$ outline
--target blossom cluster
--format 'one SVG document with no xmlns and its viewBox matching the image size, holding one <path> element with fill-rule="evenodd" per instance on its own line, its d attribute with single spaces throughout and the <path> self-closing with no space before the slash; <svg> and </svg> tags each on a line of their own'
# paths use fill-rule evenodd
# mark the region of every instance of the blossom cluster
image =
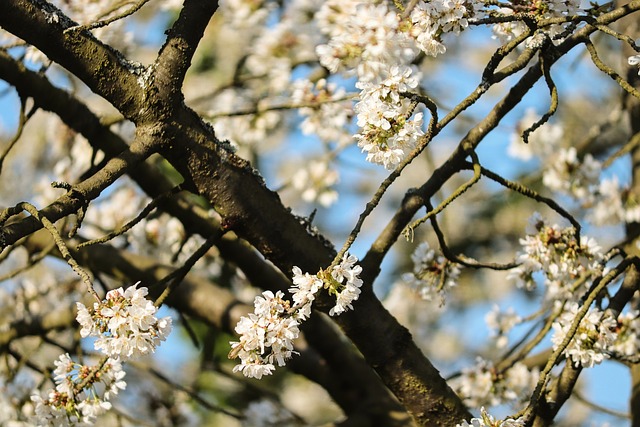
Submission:
<svg viewBox="0 0 640 427">
<path fill-rule="evenodd" d="M 446 291 L 455 286 L 461 271 L 459 265 L 446 259 L 444 256 L 436 254 L 435 250 L 431 249 L 426 241 L 417 246 L 411 256 L 414 266 L 412 272 L 403 274 L 402 277 L 403 282 L 420 294 L 423 299 L 431 301 L 438 297 L 441 304 L 444 304 Z"/>
<path fill-rule="evenodd" d="M 517 2 L 512 2 L 501 7 L 497 11 L 498 16 L 509 16 L 519 13 L 523 13 L 532 14 L 541 19 L 559 18 L 568 17 L 574 15 L 579 11 L 580 1 L 574 0 L 544 0 L 535 3 Z M 562 41 L 562 34 L 568 24 L 552 24 L 545 28 L 539 30 L 533 35 L 528 37 L 525 41 L 525 47 L 530 48 L 537 48 L 541 46 L 543 41 L 548 38 L 556 44 Z M 505 43 L 521 36 L 528 29 L 522 19 L 494 24 L 493 28 L 494 37 Z"/>
<path fill-rule="evenodd" d="M 166 317 L 159 319 L 156 316 L 157 309 L 151 301 L 144 297 L 149 293 L 146 287 L 137 288 L 137 284 L 124 289 L 120 288 L 109 291 L 102 302 L 95 302 L 90 312 L 81 302 L 76 303 L 78 312 L 77 320 L 82 327 L 80 333 L 83 338 L 90 336 L 97 338 L 94 343 L 95 348 L 111 358 L 123 360 L 138 356 L 152 353 L 159 344 L 166 339 L 171 330 L 171 317 Z"/>
<path fill-rule="evenodd" d="M 494 305 L 492 310 L 485 316 L 485 321 L 488 327 L 490 328 L 492 336 L 495 340 L 496 348 L 505 348 L 508 343 L 508 334 L 512 328 L 523 321 L 522 317 L 515 313 L 512 307 L 505 311 L 501 311 L 498 305 Z"/>
<path fill-rule="evenodd" d="M 530 369 L 522 363 L 516 363 L 507 370 L 499 372 L 491 362 L 482 358 L 478 358 L 474 366 L 463 369 L 462 374 L 452 381 L 452 386 L 468 406 L 474 407 L 485 406 L 495 406 L 508 403 L 512 404 L 523 403 L 528 399 L 539 378 L 539 372 L 538 368 Z"/>
<path fill-rule="evenodd" d="M 260 379 L 264 375 L 269 375 L 274 371 L 276 362 L 279 366 L 284 366 L 287 360 L 295 353 L 293 343 L 300 333 L 299 325 L 310 316 L 312 304 L 319 290 L 326 287 L 330 295 L 335 295 L 336 303 L 329 313 L 331 316 L 340 314 L 349 309 L 353 309 L 352 303 L 359 297 L 362 280 L 358 277 L 363 269 L 357 264 L 357 257 L 345 254 L 340 263 L 315 275 L 305 273 L 297 266 L 293 267 L 293 287 L 288 290 L 292 293 L 293 306 L 282 291 L 273 292 L 265 291 L 254 299 L 254 312 L 242 317 L 234 330 L 240 335 L 240 340 L 231 342 L 230 358 L 240 358 L 240 363 L 233 368 L 234 373 L 240 371 L 247 377 Z"/>
<path fill-rule="evenodd" d="M 110 399 L 126 386 L 121 361 L 138 356 L 152 353 L 159 344 L 166 339 L 171 329 L 171 317 L 157 319 L 156 314 L 157 310 L 152 301 L 145 298 L 148 291 L 145 287 L 137 288 L 137 284 L 124 289 L 120 288 L 108 292 L 104 300 L 94 303 L 92 310 L 77 301 L 77 321 L 82 327 L 80 333 L 82 337 L 95 337 L 94 347 L 107 356 L 103 361 L 95 366 L 88 366 L 73 361 L 68 354 L 61 355 L 55 363 L 54 378 L 57 387 L 48 393 L 47 398 L 42 398 L 38 393 L 31 397 L 36 406 L 35 415 L 38 425 L 51 426 L 77 425 L 81 423 L 93 424 L 98 416 L 111 408 Z"/>
<path fill-rule="evenodd" d="M 616 328 L 617 337 L 614 343 L 609 347 L 616 356 L 624 358 L 627 357 L 637 357 L 640 346 L 640 312 L 637 310 L 632 310 L 619 315 L 617 321 L 617 330 Z"/>
<path fill-rule="evenodd" d="M 93 366 L 84 365 L 73 361 L 68 354 L 62 354 L 56 362 L 53 374 L 56 385 L 55 390 L 51 390 L 45 399 L 37 393 L 30 398 L 35 405 L 35 417 L 37 425 L 57 427 L 63 426 L 88 425 L 94 424 L 98 416 L 111 409 L 110 399 L 127 386 L 124 380 L 125 372 L 118 360 L 109 358 L 104 363 Z"/>
<path fill-rule="evenodd" d="M 556 224 L 548 225 L 538 212 L 531 217 L 527 230 L 527 236 L 519 241 L 523 250 L 518 253 L 517 261 L 521 264 L 510 272 L 509 277 L 516 280 L 519 287 L 532 290 L 536 285 L 534 278 L 534 273 L 541 272 L 544 279 L 546 300 L 552 300 L 560 298 L 571 298 L 575 295 L 571 288 L 571 284 L 580 277 L 587 274 L 597 275 L 603 272 L 602 262 L 603 258 L 603 252 L 594 239 L 582 235 L 578 243 L 575 228 L 571 227 L 562 228 Z"/>
<path fill-rule="evenodd" d="M 578 366 L 587 367 L 592 367 L 609 357 L 609 352 L 617 338 L 617 320 L 596 308 L 591 307 L 586 314 L 580 321 L 576 332 L 563 352 L 570 359 Z M 552 325 L 554 332 L 551 339 L 554 351 L 563 343 L 576 317 L 580 307 L 577 302 L 567 302 L 562 313 Z"/>
<path fill-rule="evenodd" d="M 457 427 L 525 427 L 525 422 L 521 419 L 513 419 L 497 420 L 486 411 L 484 407 L 481 410 L 481 416 L 477 418 L 472 418 L 469 423 L 465 420 L 463 423 L 455 425 Z"/>
<path fill-rule="evenodd" d="M 320 28 L 329 38 L 328 43 L 320 45 L 315 49 L 321 63 L 333 73 L 342 72 L 348 75 L 356 75 L 358 79 L 357 88 L 361 90 L 355 109 L 360 130 L 355 136 L 359 147 L 367 154 L 366 160 L 381 165 L 390 170 L 396 167 L 416 145 L 423 134 L 422 128 L 423 120 L 422 113 L 414 114 L 412 103 L 400 94 L 417 88 L 420 76 L 410 64 L 420 51 L 431 56 L 436 56 L 446 51 L 441 41 L 442 34 L 448 32 L 458 33 L 468 25 L 467 19 L 476 13 L 463 1 L 442 0 L 431 2 L 418 1 L 405 19 L 400 11 L 390 9 L 385 2 L 378 4 L 333 0 L 325 3 L 316 16 L 320 23 Z"/>
</svg>

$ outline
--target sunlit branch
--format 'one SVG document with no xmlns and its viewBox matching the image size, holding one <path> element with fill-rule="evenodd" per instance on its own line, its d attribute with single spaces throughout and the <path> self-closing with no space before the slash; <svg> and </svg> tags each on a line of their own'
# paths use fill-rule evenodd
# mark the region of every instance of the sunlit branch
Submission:
<svg viewBox="0 0 640 427">
<path fill-rule="evenodd" d="M 52 236 L 56 245 L 62 256 L 67 262 L 76 274 L 78 274 L 87 287 L 87 291 L 99 302 L 101 299 L 93 287 L 92 281 L 89 275 L 77 262 L 71 255 L 66 245 L 54 224 L 34 206 L 27 202 L 18 203 L 14 208 L 8 208 L 0 213 L 0 225 L 3 225 L 10 217 L 18 214 L 22 211 L 28 212 L 33 218 L 37 219 Z"/>
<path fill-rule="evenodd" d="M 459 197 L 461 196 L 480 180 L 481 174 L 481 167 L 478 158 L 473 150 L 469 153 L 473 161 L 472 166 L 474 174 L 472 178 L 460 186 L 434 209 L 428 211 L 427 215 L 415 221 L 408 225 L 403 233 L 408 240 L 413 234 L 415 229 L 432 217 L 443 211 L 446 207 Z"/>
<path fill-rule="evenodd" d="M 241 414 L 229 411 L 217 405 L 213 404 L 206 399 L 196 390 L 191 387 L 182 384 L 171 380 L 171 379 L 157 369 L 153 368 L 146 363 L 140 363 L 132 360 L 129 364 L 141 371 L 147 372 L 167 385 L 173 390 L 178 390 L 187 394 L 196 402 L 204 408 L 210 411 L 222 413 L 236 419 L 240 420 L 244 418 Z"/>
<path fill-rule="evenodd" d="M 603 62 L 598 55 L 594 45 L 590 40 L 584 41 L 584 43 L 591 57 L 592 61 L 602 72 L 606 74 L 619 84 L 621 88 L 631 95 L 639 99 L 640 99 L 640 91 L 633 86 L 610 67 Z"/>
<path fill-rule="evenodd" d="M 41 261 L 48 256 L 51 252 L 56 246 L 55 242 L 51 242 L 51 244 L 35 255 L 30 257 L 27 264 L 8 273 L 4 275 L 0 276 L 0 282 L 8 280 L 17 276 L 29 270 L 35 266 Z"/>
<path fill-rule="evenodd" d="M 627 143 L 618 150 L 609 156 L 602 164 L 603 169 L 611 166 L 616 160 L 625 156 L 629 154 L 640 146 L 640 131 L 630 138 L 628 143 Z"/>
<path fill-rule="evenodd" d="M 540 378 L 533 392 L 529 403 L 527 407 L 524 411 L 523 416 L 527 425 L 531 422 L 549 379 L 551 371 L 561 358 L 562 354 L 573 338 L 577 331 L 581 321 L 586 315 L 590 307 L 600 292 L 627 269 L 630 266 L 638 262 L 637 258 L 633 257 L 627 257 L 611 270 L 604 276 L 597 278 L 592 289 L 584 300 L 563 340 L 554 351 L 544 368 L 540 374 Z"/>
<path fill-rule="evenodd" d="M 336 98 L 324 99 L 303 103 L 299 103 L 281 104 L 264 106 L 256 105 L 257 107 L 227 112 L 218 112 L 211 114 L 202 113 L 202 115 L 209 120 L 214 120 L 223 117 L 233 117 L 251 115 L 258 115 L 266 112 L 273 111 L 294 110 L 304 108 L 317 108 L 324 104 L 332 104 L 356 99 L 358 94 L 349 94 L 342 97 Z"/>
<path fill-rule="evenodd" d="M 156 299 L 154 303 L 157 307 L 161 306 L 170 293 L 175 289 L 193 267 L 197 261 L 203 257 L 218 241 L 224 233 L 222 230 L 221 233 L 212 235 L 187 259 L 181 267 L 175 270 L 154 285 L 155 286 L 162 286 L 168 283 L 168 284 L 160 296 Z"/>
<path fill-rule="evenodd" d="M 502 185 L 507 188 L 534 200 L 545 204 L 550 208 L 566 219 L 572 224 L 576 231 L 576 238 L 579 243 L 580 241 L 580 237 L 581 225 L 573 216 L 552 199 L 540 195 L 533 190 L 517 182 L 510 181 L 491 171 L 483 167 L 482 170 L 482 174 L 488 178 Z"/>
<path fill-rule="evenodd" d="M 444 256 L 450 261 L 471 268 L 486 268 L 496 270 L 506 270 L 514 268 L 518 266 L 518 263 L 513 262 L 508 264 L 488 263 L 481 262 L 462 254 L 458 255 L 454 254 L 452 250 L 447 245 L 444 234 L 438 224 L 436 215 L 431 215 L 429 219 L 436 235 Z M 430 203 L 426 203 L 426 207 L 428 211 L 432 211 L 433 207 Z"/>
</svg>

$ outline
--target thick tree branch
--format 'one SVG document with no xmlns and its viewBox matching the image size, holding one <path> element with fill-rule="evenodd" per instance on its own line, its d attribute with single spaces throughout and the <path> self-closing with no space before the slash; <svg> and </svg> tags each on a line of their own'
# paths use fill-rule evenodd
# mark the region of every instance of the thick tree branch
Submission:
<svg viewBox="0 0 640 427">
<path fill-rule="evenodd" d="M 39 212 L 52 222 L 56 221 L 78 211 L 100 195 L 103 190 L 107 188 L 118 178 L 142 162 L 155 151 L 158 132 L 156 128 L 139 128 L 137 132 L 138 136 L 130 147 L 118 156 L 113 158 L 100 170 L 90 177 L 78 184 L 73 186 L 71 190 L 51 204 Z M 42 228 L 42 224 L 36 219 L 32 217 L 28 217 L 19 221 L 5 225 L 0 230 L 0 249 L 16 242 L 20 239 Z"/>
<path fill-rule="evenodd" d="M 178 18 L 171 28 L 167 33 L 167 39 L 160 51 L 154 65 L 154 77 L 155 83 L 161 90 L 166 92 L 166 99 L 170 99 L 174 102 L 181 102 L 183 98 L 181 90 L 185 75 L 191 64 L 191 60 L 208 24 L 218 5 L 218 1 L 186 0 Z"/>
<path fill-rule="evenodd" d="M 79 78 L 95 92 L 109 101 L 127 118 L 138 117 L 145 104 L 142 88 L 138 82 L 142 68 L 130 63 L 116 50 L 101 43 L 87 30 L 63 30 L 77 25 L 52 5 L 42 0 L 3 0 L 0 4 L 0 27 L 21 38 L 41 50 L 53 61 L 61 65 Z"/>
</svg>

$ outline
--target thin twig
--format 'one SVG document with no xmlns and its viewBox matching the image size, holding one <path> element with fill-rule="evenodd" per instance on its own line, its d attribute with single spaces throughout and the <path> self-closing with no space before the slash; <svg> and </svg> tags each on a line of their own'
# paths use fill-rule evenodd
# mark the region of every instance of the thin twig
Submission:
<svg viewBox="0 0 640 427">
<path fill-rule="evenodd" d="M 164 301 L 177 286 L 200 258 L 204 256 L 224 234 L 223 230 L 209 237 L 185 262 L 183 266 L 175 270 L 154 285 L 155 286 L 161 286 L 167 283 L 169 283 L 160 296 L 156 300 L 153 304 L 157 307 L 161 306 Z"/>
<path fill-rule="evenodd" d="M 481 176 L 481 168 L 479 161 L 475 152 L 471 150 L 470 155 L 473 161 L 473 169 L 474 173 L 473 177 L 455 190 L 449 197 L 439 204 L 436 208 L 431 210 L 423 217 L 413 222 L 406 227 L 403 233 L 407 239 L 411 237 L 415 229 L 430 218 L 436 215 L 442 211 L 451 203 L 467 191 L 478 182 Z"/>
<path fill-rule="evenodd" d="M 576 231 L 576 239 L 579 245 L 581 238 L 580 240 L 581 224 L 569 213 L 556 202 L 552 199 L 540 195 L 533 190 L 517 182 L 510 181 L 491 171 L 483 167 L 482 168 L 482 175 L 506 187 L 536 201 L 546 204 L 550 208 L 568 220 L 572 224 Z"/>
<path fill-rule="evenodd" d="M 592 61 L 596 67 L 606 74 L 619 84 L 620 87 L 628 93 L 640 100 L 640 91 L 637 89 L 626 80 L 618 74 L 610 67 L 603 62 L 598 55 L 595 47 L 591 41 L 588 38 L 584 43 L 591 57 Z"/>
<path fill-rule="evenodd" d="M 0 225 L 4 224 L 8 218 L 22 211 L 25 211 L 38 220 L 43 226 L 52 236 L 56 245 L 62 256 L 76 273 L 78 274 L 87 287 L 87 291 L 100 303 L 101 299 L 93 287 L 91 279 L 89 275 L 77 262 L 70 253 L 60 234 L 53 223 L 47 217 L 40 213 L 36 207 L 27 202 L 22 202 L 17 204 L 14 208 L 6 208 L 0 215 Z"/>
<path fill-rule="evenodd" d="M 74 31 L 91 30 L 107 26 L 116 21 L 132 15 L 142 8 L 142 7 L 151 0 L 141 0 L 135 4 L 124 12 L 104 20 L 100 20 L 90 24 L 70 27 L 64 30 L 65 34 L 70 31 Z M 116 8 L 111 11 L 117 10 Z"/>
<path fill-rule="evenodd" d="M 554 351 L 543 370 L 541 371 L 539 380 L 531 396 L 530 401 L 527 407 L 523 412 L 523 417 L 525 421 L 525 425 L 529 425 L 529 422 L 534 415 L 545 388 L 549 380 L 551 371 L 559 361 L 564 351 L 574 337 L 582 320 L 586 315 L 590 307 L 602 290 L 620 275 L 631 265 L 638 262 L 637 257 L 627 257 L 620 262 L 616 267 L 611 269 L 605 276 L 597 278 L 591 291 L 578 311 L 562 342 Z"/>
<path fill-rule="evenodd" d="M 557 88 L 550 74 L 550 66 L 545 58 L 545 55 L 540 55 L 540 66 L 546 83 L 550 93 L 551 103 L 547 112 L 542 117 L 523 132 L 522 137 L 524 142 L 528 143 L 529 139 L 529 135 L 541 126 L 549 121 L 549 120 L 557 110 L 559 103 Z M 550 44 L 550 41 L 546 42 Z"/>
<path fill-rule="evenodd" d="M 409 154 L 381 184 L 372 198 L 366 205 L 364 210 L 360 215 L 354 227 L 350 233 L 343 246 L 334 259 L 330 266 L 336 266 L 346 253 L 358 235 L 365 220 L 373 210 L 379 203 L 382 197 L 393 182 L 399 177 L 402 172 L 419 154 L 423 152 L 435 135 L 437 130 L 438 116 L 437 105 L 428 96 L 418 94 L 402 93 L 401 95 L 413 100 L 414 104 L 422 103 L 428 108 L 431 113 L 431 117 L 427 132 L 415 148 Z M 409 110 L 409 115 L 412 114 L 415 105 Z"/>
<path fill-rule="evenodd" d="M 180 186 L 177 186 L 167 192 L 159 195 L 143 208 L 141 212 L 133 219 L 120 228 L 113 231 L 102 237 L 84 242 L 78 244 L 76 248 L 79 249 L 90 245 L 107 242 L 120 235 L 125 233 L 149 215 L 150 212 L 157 207 L 159 203 L 166 199 L 166 198 L 176 194 L 182 190 Z"/>
</svg>

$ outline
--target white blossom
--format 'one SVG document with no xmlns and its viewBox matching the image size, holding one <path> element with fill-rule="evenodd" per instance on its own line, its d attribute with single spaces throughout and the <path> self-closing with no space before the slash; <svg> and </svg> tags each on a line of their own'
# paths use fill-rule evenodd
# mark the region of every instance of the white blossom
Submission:
<svg viewBox="0 0 640 427">
<path fill-rule="evenodd" d="M 34 422 L 40 426 L 68 426 L 93 425 L 99 416 L 111 409 L 110 399 L 126 386 L 124 379 L 125 374 L 119 361 L 112 359 L 108 359 L 100 365 L 90 366 L 74 362 L 68 354 L 62 354 L 55 363 L 56 367 L 53 372 L 56 389 L 48 391 L 47 398 L 43 398 L 39 393 L 35 393 L 30 397 L 35 406 Z"/>
<path fill-rule="evenodd" d="M 270 375 L 275 368 L 275 362 L 280 366 L 284 366 L 287 359 L 291 358 L 294 352 L 293 347 L 293 342 L 299 335 L 298 320 L 289 314 L 290 302 L 283 299 L 284 295 L 280 290 L 275 293 L 266 290 L 261 296 L 256 296 L 254 303 L 254 313 L 242 317 L 234 330 L 240 335 L 240 342 L 231 342 L 232 349 L 229 357 L 240 357 L 240 363 L 233 368 L 234 373 L 240 371 L 246 376 L 260 379 L 264 375 Z"/>
<path fill-rule="evenodd" d="M 472 418 L 469 423 L 465 420 L 463 423 L 455 425 L 457 427 L 524 427 L 525 425 L 524 420 L 520 419 L 514 419 L 496 420 L 493 416 L 489 415 L 483 406 L 481 409 L 481 417 L 477 418 Z"/>
<path fill-rule="evenodd" d="M 603 268 L 601 264 L 603 257 L 602 249 L 593 238 L 581 234 L 580 243 L 576 239 L 574 227 L 562 228 L 555 224 L 547 225 L 544 219 L 536 212 L 530 220 L 526 237 L 520 240 L 523 250 L 519 252 L 516 258 L 520 265 L 509 273 L 509 277 L 516 280 L 518 286 L 529 290 L 534 288 L 536 284 L 533 277 L 535 272 L 542 272 L 545 286 L 545 298 L 549 301 L 560 298 L 575 298 L 575 292 L 571 290 L 570 285 L 583 274 L 601 275 Z"/>
<path fill-rule="evenodd" d="M 577 331 L 563 352 L 569 358 L 578 366 L 591 367 L 602 362 L 605 358 L 609 358 L 609 352 L 617 337 L 617 323 L 615 319 L 596 308 L 590 308 L 587 313 L 580 321 Z M 563 342 L 573 323 L 580 308 L 578 302 L 568 302 L 564 308 L 563 312 L 553 324 L 554 333 L 551 339 L 553 343 L 553 350 L 557 349 Z"/>
<path fill-rule="evenodd" d="M 599 179 L 602 168 L 601 164 L 589 154 L 585 155 L 583 159 L 578 159 L 577 152 L 574 146 L 567 149 L 561 149 L 551 164 L 543 173 L 543 183 L 549 188 L 554 191 L 560 191 L 571 195 L 577 199 L 587 201 L 591 200 L 594 189 L 599 183 Z"/>
<path fill-rule="evenodd" d="M 491 330 L 491 335 L 496 338 L 496 346 L 499 348 L 505 348 L 508 342 L 507 335 L 514 326 L 522 322 L 522 318 L 510 307 L 507 311 L 501 311 L 499 305 L 495 304 L 492 309 L 485 317 L 485 321 Z"/>
<path fill-rule="evenodd" d="M 165 317 L 160 319 L 156 318 L 157 309 L 151 301 L 145 298 L 148 292 L 145 287 L 137 288 L 137 284 L 125 289 L 119 288 L 108 292 L 105 299 L 99 303 L 94 303 L 91 313 L 81 302 L 76 303 L 78 311 L 77 320 L 82 327 L 81 332 L 82 337 L 91 336 L 97 337 L 93 347 L 114 359 L 121 358 L 125 359 L 152 353 L 159 344 L 166 339 L 171 330 L 171 317 Z"/>
<path fill-rule="evenodd" d="M 478 357 L 475 365 L 463 369 L 461 375 L 452 380 L 452 386 L 457 392 L 467 405 L 476 407 L 485 405 L 490 406 L 495 406 L 507 403 L 514 405 L 525 402 L 534 388 L 539 378 L 539 372 L 537 368 L 531 370 L 522 363 L 518 362 L 502 372 L 498 372 L 492 362 Z"/>
<path fill-rule="evenodd" d="M 338 172 L 334 169 L 330 169 L 328 161 L 319 160 L 311 160 L 307 166 L 299 169 L 292 177 L 292 183 L 294 188 L 301 193 L 302 199 L 307 202 L 318 202 L 321 206 L 328 207 L 334 203 L 338 198 L 338 193 L 332 186 L 338 182 L 339 178 Z"/>
<path fill-rule="evenodd" d="M 331 277 L 339 284 L 338 289 L 333 289 L 336 295 L 336 304 L 329 312 L 330 316 L 341 314 L 349 309 L 353 310 L 352 302 L 358 299 L 361 292 L 362 280 L 358 277 L 362 271 L 362 267 L 356 264 L 358 260 L 355 256 L 351 255 L 345 253 L 340 263 L 332 268 L 331 273 Z"/>
</svg>

